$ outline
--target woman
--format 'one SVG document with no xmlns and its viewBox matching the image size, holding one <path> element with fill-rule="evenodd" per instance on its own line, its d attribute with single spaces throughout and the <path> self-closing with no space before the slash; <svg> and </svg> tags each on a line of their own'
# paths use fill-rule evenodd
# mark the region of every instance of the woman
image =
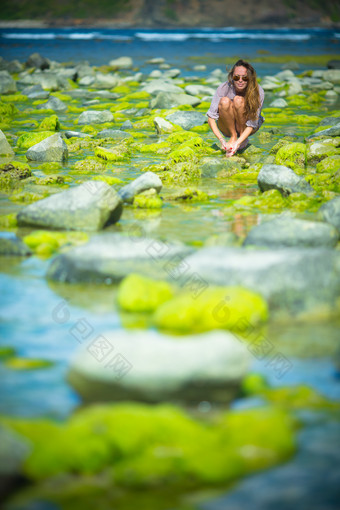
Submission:
<svg viewBox="0 0 340 510">
<path fill-rule="evenodd" d="M 238 60 L 234 65 L 228 76 L 228 81 L 220 85 L 214 95 L 209 109 L 207 113 L 209 126 L 221 143 L 221 148 L 226 151 L 226 155 L 229 157 L 235 154 L 238 150 L 246 147 L 248 143 L 248 137 L 256 132 L 265 120 L 261 115 L 264 98 L 264 92 L 261 86 L 257 83 L 256 72 L 254 68 L 247 62 L 243 60 Z M 227 143 L 222 134 L 230 139 Z"/>
</svg>

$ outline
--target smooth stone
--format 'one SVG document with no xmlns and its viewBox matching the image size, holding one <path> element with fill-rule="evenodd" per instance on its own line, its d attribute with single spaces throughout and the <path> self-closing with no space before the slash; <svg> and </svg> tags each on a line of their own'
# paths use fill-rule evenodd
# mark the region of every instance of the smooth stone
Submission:
<svg viewBox="0 0 340 510">
<path fill-rule="evenodd" d="M 158 134 L 169 133 L 173 132 L 174 130 L 174 128 L 172 124 L 166 120 L 160 117 L 155 117 L 154 119 L 154 123 L 156 130 Z"/>
<path fill-rule="evenodd" d="M 251 229 L 244 242 L 244 246 L 252 245 L 270 247 L 309 247 L 314 248 L 325 247 L 330 248 L 335 247 L 339 239 L 339 232 L 333 227 L 327 223 L 303 220 L 295 218 L 290 218 L 280 217 L 269 221 L 265 221 Z"/>
<path fill-rule="evenodd" d="M 19 238 L 13 233 L 9 232 L 0 232 L 0 255 L 13 256 L 28 256 L 32 254 L 32 253 L 28 246 Z"/>
<path fill-rule="evenodd" d="M 340 124 L 340 117 L 325 117 L 327 118 L 322 119 L 320 123 L 319 122 L 319 126 L 334 126 L 338 124 Z"/>
<path fill-rule="evenodd" d="M 205 96 L 209 96 L 214 95 L 215 91 L 213 88 L 201 85 L 187 85 L 184 90 L 187 94 L 195 96 L 201 96 L 199 95 Z"/>
<path fill-rule="evenodd" d="M 155 189 L 159 193 L 162 188 L 162 182 L 158 175 L 150 171 L 144 173 L 130 183 L 125 186 L 118 191 L 119 196 L 121 197 L 123 201 L 128 203 L 132 203 L 135 196 L 149 189 Z"/>
<path fill-rule="evenodd" d="M 36 107 L 38 110 L 43 109 L 50 109 L 56 112 L 63 112 L 67 110 L 67 105 L 62 101 L 59 98 L 51 96 L 46 103 L 41 104 Z"/>
<path fill-rule="evenodd" d="M 162 92 L 166 93 L 170 92 L 171 93 L 183 93 L 183 89 L 166 80 L 159 79 L 155 79 L 148 82 L 143 86 L 141 90 L 149 93 L 153 95 L 156 95 Z"/>
<path fill-rule="evenodd" d="M 50 67 L 50 60 L 42 56 L 38 53 L 32 53 L 28 58 L 26 62 L 26 67 L 30 68 L 34 67 L 41 70 L 49 69 Z"/>
<path fill-rule="evenodd" d="M 277 189 L 285 196 L 295 192 L 312 193 L 313 189 L 305 179 L 299 176 L 292 170 L 286 166 L 271 164 L 266 164 L 261 169 L 258 175 L 257 181 L 259 187 L 262 192 L 272 189 Z"/>
<path fill-rule="evenodd" d="M 327 65 L 328 69 L 340 69 L 340 60 L 338 59 L 333 59 L 329 61 L 328 60 Z"/>
<path fill-rule="evenodd" d="M 295 78 L 295 76 L 292 70 L 290 69 L 286 69 L 278 73 L 274 76 L 277 80 L 282 81 L 287 81 L 291 79 L 291 78 Z"/>
<path fill-rule="evenodd" d="M 279 98 L 270 103 L 269 107 L 280 108 L 284 108 L 288 106 L 288 104 L 283 98 Z"/>
<path fill-rule="evenodd" d="M 109 66 L 114 67 L 115 67 L 118 69 L 131 69 L 133 66 L 133 61 L 131 57 L 127 56 L 122 56 L 109 62 Z"/>
<path fill-rule="evenodd" d="M 95 87 L 103 88 L 106 89 L 110 89 L 115 87 L 120 84 L 120 80 L 119 76 L 114 75 L 110 74 L 96 73 L 95 78 L 95 84 L 94 82 Z"/>
<path fill-rule="evenodd" d="M 150 105 L 152 109 L 169 109 L 178 106 L 185 105 L 196 106 L 202 102 L 199 98 L 183 93 L 159 92 L 156 97 L 151 100 Z"/>
<path fill-rule="evenodd" d="M 47 275 L 49 279 L 62 282 L 74 283 L 81 282 L 104 283 L 108 284 L 120 282 L 124 277 L 131 273 L 136 273 L 156 279 L 166 279 L 175 265 L 194 250 L 180 243 L 166 243 L 156 239 L 134 236 L 135 229 L 132 224 L 131 231 L 131 236 L 125 236 L 118 234 L 105 233 L 97 236 L 93 236 L 89 242 L 81 246 L 71 248 L 68 252 L 58 255 L 50 264 Z"/>
<path fill-rule="evenodd" d="M 85 401 L 110 401 L 131 400 L 144 401 L 152 403 L 167 400 L 196 404 L 202 401 L 211 401 L 227 404 L 235 397 L 241 381 L 246 374 L 250 359 L 250 354 L 242 340 L 228 332 L 217 331 L 196 335 L 188 335 L 179 340 L 176 336 L 164 335 L 155 331 L 137 331 L 132 332 L 126 331 L 105 331 L 101 338 L 103 350 L 98 349 L 95 341 L 81 348 L 72 362 L 68 374 L 68 380 Z"/>
<path fill-rule="evenodd" d="M 3 155 L 9 156 L 14 154 L 14 152 L 7 139 L 5 135 L 0 128 L 0 153 L 1 157 Z"/>
<path fill-rule="evenodd" d="M 336 101 L 338 97 L 338 93 L 333 90 L 328 90 L 325 95 L 325 99 L 329 101 Z"/>
<path fill-rule="evenodd" d="M 73 137 L 80 138 L 91 138 L 93 135 L 86 133 L 85 133 L 74 131 L 69 130 L 64 132 L 65 135 L 68 139 Z"/>
<path fill-rule="evenodd" d="M 96 138 L 109 138 L 117 140 L 132 138 L 132 135 L 129 133 L 125 133 L 124 131 L 117 129 L 105 129 L 101 131 L 96 135 Z"/>
<path fill-rule="evenodd" d="M 181 70 L 179 69 L 169 69 L 164 72 L 164 76 L 165 78 L 169 78 L 173 79 L 178 77 L 181 73 Z"/>
<path fill-rule="evenodd" d="M 333 126 L 322 131 L 320 131 L 311 135 L 306 139 L 308 140 L 316 137 L 325 136 L 329 136 L 333 137 L 340 136 L 340 122 Z"/>
<path fill-rule="evenodd" d="M 323 75 L 324 80 L 325 80 L 332 83 L 333 84 L 339 85 L 340 83 L 340 69 L 329 69 L 325 71 L 324 72 L 324 77 Z"/>
<path fill-rule="evenodd" d="M 181 111 L 170 114 L 165 119 L 177 125 L 188 131 L 194 127 L 200 126 L 207 122 L 207 118 L 203 113 L 191 111 Z"/>
<path fill-rule="evenodd" d="M 99 111 L 93 110 L 87 110 L 89 111 L 82 112 L 78 119 L 78 125 L 97 124 L 109 122 L 113 122 L 114 120 L 113 114 L 108 110 Z"/>
<path fill-rule="evenodd" d="M 1 72 L 0 70 L 0 94 L 5 94 L 14 93 L 17 91 L 17 87 L 16 83 L 11 76 L 6 70 L 2 70 Z"/>
<path fill-rule="evenodd" d="M 33 203 L 29 205 L 19 212 L 17 216 L 18 226 L 29 226 L 41 228 L 72 230 L 96 231 L 105 227 L 118 221 L 122 212 L 122 203 L 120 198 L 113 188 L 106 183 L 101 181 L 86 181 L 80 185 L 76 186 Z"/>
<path fill-rule="evenodd" d="M 336 309 L 336 303 L 340 296 L 340 253 L 333 249 L 319 248 L 291 248 L 257 249 L 216 247 L 202 249 L 184 259 L 178 269 L 180 276 L 178 281 L 185 284 L 191 274 L 197 274 L 199 279 L 207 284 L 218 285 L 239 285 L 259 293 L 266 299 L 272 313 L 283 311 L 296 316 L 320 308 L 323 314 L 326 309 L 332 312 Z M 181 267 L 190 268 L 185 273 Z M 224 313 L 222 308 L 219 313 Z"/>
<path fill-rule="evenodd" d="M 59 133 L 53 135 L 34 145 L 27 150 L 26 155 L 27 159 L 32 161 L 47 162 L 59 162 L 65 161 L 68 157 L 68 149 L 66 144 Z"/>
<path fill-rule="evenodd" d="M 340 197 L 336 197 L 321 206 L 318 212 L 318 216 L 323 220 L 332 225 L 340 232 Z"/>
<path fill-rule="evenodd" d="M 133 125 L 131 121 L 128 119 L 125 121 L 124 121 L 120 127 L 120 130 L 128 130 L 133 129 Z"/>
<path fill-rule="evenodd" d="M 83 64 L 81 63 L 76 66 L 77 79 L 79 80 L 84 77 L 87 76 L 95 76 L 95 72 L 94 68 L 87 64 Z"/>
</svg>

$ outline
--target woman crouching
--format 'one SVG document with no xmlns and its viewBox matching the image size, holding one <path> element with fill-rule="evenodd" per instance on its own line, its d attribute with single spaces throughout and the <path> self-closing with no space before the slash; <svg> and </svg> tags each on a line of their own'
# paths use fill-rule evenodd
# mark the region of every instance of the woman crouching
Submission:
<svg viewBox="0 0 340 510">
<path fill-rule="evenodd" d="M 249 63 L 243 60 L 238 60 L 234 65 L 228 75 L 228 81 L 221 84 L 216 91 L 214 95 L 209 109 L 207 113 L 209 126 L 221 143 L 221 148 L 226 151 L 226 156 L 229 157 L 235 154 L 239 150 L 245 148 L 248 144 L 248 137 L 256 132 L 265 120 L 261 115 L 264 98 L 264 92 L 261 86 L 257 82 L 256 71 Z M 222 136 L 229 137 L 228 143 Z"/>
</svg>

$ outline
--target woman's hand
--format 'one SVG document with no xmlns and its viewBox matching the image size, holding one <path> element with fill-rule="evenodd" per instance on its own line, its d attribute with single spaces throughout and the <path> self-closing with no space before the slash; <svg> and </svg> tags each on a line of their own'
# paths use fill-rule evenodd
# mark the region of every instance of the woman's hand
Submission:
<svg viewBox="0 0 340 510">
<path fill-rule="evenodd" d="M 236 154 L 236 153 L 239 148 L 240 144 L 238 141 L 234 141 L 236 142 L 229 143 L 226 152 L 226 156 L 229 157 L 230 157 Z"/>
<path fill-rule="evenodd" d="M 223 150 L 227 150 L 227 143 L 225 139 L 221 137 L 220 139 L 219 137 L 219 140 L 221 145 L 221 149 Z"/>
</svg>

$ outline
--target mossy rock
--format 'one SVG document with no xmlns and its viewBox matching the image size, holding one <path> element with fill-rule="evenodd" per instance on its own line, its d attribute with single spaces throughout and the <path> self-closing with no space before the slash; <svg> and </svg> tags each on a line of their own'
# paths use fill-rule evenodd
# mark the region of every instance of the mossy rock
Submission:
<svg viewBox="0 0 340 510">
<path fill-rule="evenodd" d="M 182 129 L 178 131 L 170 134 L 167 139 L 168 143 L 173 144 L 181 144 L 197 137 L 198 136 L 190 131 L 186 131 Z"/>
<path fill-rule="evenodd" d="M 7 359 L 6 359 L 4 363 L 6 367 L 12 370 L 31 370 L 42 369 L 50 367 L 53 365 L 53 362 L 45 360 L 34 359 L 19 357 L 12 357 Z"/>
<path fill-rule="evenodd" d="M 340 155 L 332 155 L 334 156 L 329 156 L 324 159 L 317 164 L 316 167 L 317 172 L 323 173 L 324 172 L 330 172 L 337 171 L 340 167 Z"/>
<path fill-rule="evenodd" d="M 82 173 L 86 174 L 94 172 L 103 172 L 107 170 L 107 164 L 102 161 L 101 161 L 94 157 L 90 156 L 86 158 L 78 161 L 74 164 L 72 172 L 82 174 Z"/>
<path fill-rule="evenodd" d="M 340 150 L 331 143 L 320 141 L 322 142 L 315 142 L 310 145 L 308 149 L 307 156 L 307 162 L 312 165 L 314 165 L 318 163 L 324 159 L 328 158 L 332 156 L 340 155 Z"/>
<path fill-rule="evenodd" d="M 0 167 L 0 189 L 7 192 L 17 188 L 22 180 L 26 179 L 32 175 L 32 172 L 28 164 L 26 164 L 19 162 L 14 161 Z"/>
<path fill-rule="evenodd" d="M 201 177 L 201 171 L 198 165 L 191 161 L 180 163 L 175 164 L 168 162 L 164 165 L 159 165 L 158 169 L 159 175 L 163 183 L 163 184 L 176 185 L 185 185 L 193 182 L 197 182 Z M 151 170 L 152 166 L 147 168 Z"/>
<path fill-rule="evenodd" d="M 49 257 L 60 250 L 62 248 L 82 244 L 88 241 L 88 236 L 86 233 L 78 232 L 59 232 L 39 230 L 38 231 L 34 231 L 30 234 L 24 237 L 23 240 L 35 254 L 43 258 Z"/>
<path fill-rule="evenodd" d="M 194 161 L 197 159 L 195 151 L 192 148 L 188 147 L 183 147 L 173 151 L 169 154 L 170 160 L 176 163 L 186 161 Z"/>
<path fill-rule="evenodd" d="M 36 183 L 39 185 L 44 185 L 42 186 L 49 185 L 60 185 L 65 183 L 65 177 L 61 175 L 49 175 L 49 176 L 37 179 Z"/>
<path fill-rule="evenodd" d="M 167 142 L 158 142 L 160 143 L 142 144 L 136 144 L 136 148 L 137 148 L 139 152 L 144 153 L 168 154 L 171 150 L 171 148 Z"/>
<path fill-rule="evenodd" d="M 277 152 L 275 159 L 275 164 L 287 166 L 294 170 L 305 170 L 307 148 L 305 144 L 297 142 L 293 142 L 295 143 L 286 144 L 281 147 Z"/>
<path fill-rule="evenodd" d="M 28 149 L 42 141 L 47 138 L 55 134 L 55 132 L 53 131 L 41 131 L 43 132 L 29 133 L 25 133 L 19 136 L 18 140 L 17 141 L 17 147 L 23 149 Z"/>
<path fill-rule="evenodd" d="M 123 182 L 122 180 L 116 177 L 111 176 L 107 175 L 100 175 L 102 176 L 98 176 L 92 177 L 91 181 L 92 180 L 96 180 L 105 182 L 111 186 L 118 184 L 122 184 Z"/>
<path fill-rule="evenodd" d="M 162 281 L 158 281 L 136 274 L 132 273 L 123 280 L 119 286 L 117 300 L 120 307 L 124 310 L 131 312 L 152 312 L 157 309 L 160 305 L 169 300 L 173 297 L 174 293 L 172 286 L 168 282 Z"/>
<path fill-rule="evenodd" d="M 99 147 L 95 148 L 95 156 L 102 159 L 106 161 L 110 161 L 114 162 L 123 161 L 130 157 L 130 153 L 128 149 L 126 147 L 118 146 L 116 147 L 109 148 Z"/>
<path fill-rule="evenodd" d="M 11 117 L 15 115 L 19 111 L 15 106 L 14 104 L 1 101 L 0 102 L 0 116 L 2 119 L 6 117 Z"/>
<path fill-rule="evenodd" d="M 60 123 L 57 115 L 51 115 L 51 116 L 44 118 L 41 122 L 39 126 L 39 129 L 46 131 L 56 131 L 60 130 Z"/>
<path fill-rule="evenodd" d="M 13 347 L 9 346 L 0 346 L 0 360 L 4 360 L 5 359 L 14 357 L 15 353 L 16 355 L 16 351 Z"/>
<path fill-rule="evenodd" d="M 174 201 L 199 202 L 204 202 L 208 200 L 208 194 L 198 189 L 188 188 L 187 188 L 177 192 L 169 197 L 169 200 Z"/>
<path fill-rule="evenodd" d="M 160 306 L 155 313 L 154 318 L 155 325 L 162 329 L 176 331 L 182 333 L 189 333 L 206 331 L 214 329 L 226 329 L 234 331 L 241 331 L 245 323 L 250 324 L 254 327 L 264 322 L 268 319 L 268 308 L 267 304 L 259 294 L 241 287 L 219 287 L 213 288 L 211 287 L 206 289 L 195 299 L 191 292 L 185 292 Z"/>
<path fill-rule="evenodd" d="M 0 228 L 5 229 L 13 229 L 17 227 L 17 220 L 16 216 L 18 216 L 14 213 L 6 215 L 4 215 L 0 216 Z"/>
<path fill-rule="evenodd" d="M 161 209 L 163 205 L 163 202 L 161 198 L 160 198 L 155 190 L 149 190 L 147 191 L 139 194 L 134 197 L 133 202 L 133 208 L 148 209 Z"/>
<path fill-rule="evenodd" d="M 39 167 L 39 171 L 40 170 L 46 173 L 54 173 L 59 171 L 62 167 L 62 166 L 60 163 L 56 162 L 44 162 L 46 163 L 42 163 Z"/>
<path fill-rule="evenodd" d="M 30 441 L 32 449 L 24 465 L 24 474 L 32 480 L 44 480 L 60 475 L 75 474 L 79 477 L 103 472 L 108 467 L 112 472 L 114 485 L 129 489 L 172 487 L 182 490 L 197 487 L 228 483 L 242 476 L 271 467 L 287 459 L 295 452 L 294 422 L 287 412 L 267 406 L 240 411 L 234 410 L 216 415 L 213 421 L 196 420 L 178 408 L 167 404 L 151 406 L 127 403 L 116 405 L 97 405 L 80 410 L 63 423 L 57 423 L 47 419 L 2 418 L 4 425 Z"/>
</svg>

